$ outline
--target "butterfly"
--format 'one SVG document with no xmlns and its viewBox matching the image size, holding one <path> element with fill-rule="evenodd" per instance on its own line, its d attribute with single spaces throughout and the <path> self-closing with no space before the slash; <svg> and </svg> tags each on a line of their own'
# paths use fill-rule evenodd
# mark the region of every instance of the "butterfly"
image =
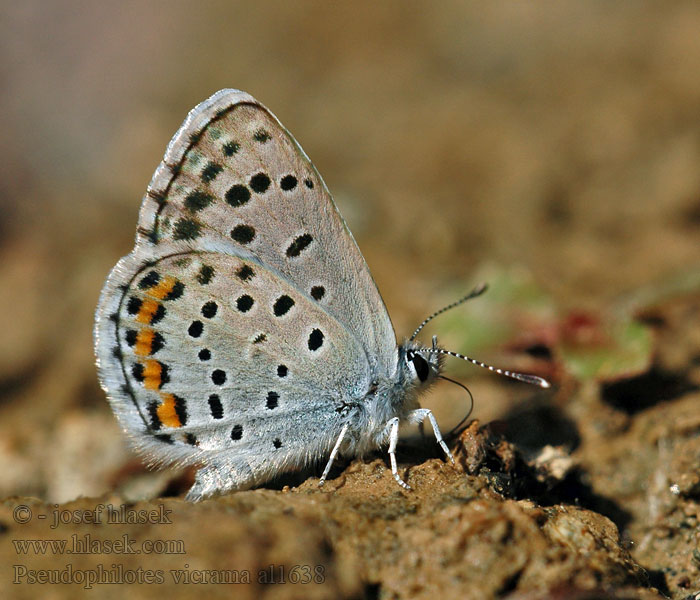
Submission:
<svg viewBox="0 0 700 600">
<path fill-rule="evenodd" d="M 454 461 L 430 409 L 421 408 L 417 397 L 439 377 L 445 354 L 487 365 L 438 347 L 435 337 L 429 348 L 414 341 L 424 322 L 410 339 L 398 345 L 389 315 L 364 259 L 319 173 L 294 138 L 269 110 L 245 92 L 225 88 L 194 108 L 171 141 L 142 201 L 134 249 L 117 263 L 106 280 L 96 313 L 94 343 L 100 382 L 120 423 L 137 450 L 155 464 L 200 464 L 186 499 L 196 501 L 212 495 L 257 486 L 284 472 L 329 457 L 320 484 L 324 483 L 336 454 L 359 455 L 388 443 L 392 474 L 399 485 L 408 488 L 397 472 L 395 453 L 400 421 L 429 422 L 447 458 Z M 549 384 L 538 377 L 488 368 L 543 387 Z M 483 292 L 480 287 L 447 309 Z"/>
</svg>

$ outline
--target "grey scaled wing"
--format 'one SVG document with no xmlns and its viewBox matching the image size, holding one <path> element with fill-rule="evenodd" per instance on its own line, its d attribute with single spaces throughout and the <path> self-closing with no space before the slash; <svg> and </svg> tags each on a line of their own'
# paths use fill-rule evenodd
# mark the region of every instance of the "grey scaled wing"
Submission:
<svg viewBox="0 0 700 600">
<path fill-rule="evenodd" d="M 324 183 L 305 153 L 272 113 L 248 95 L 236 90 L 222 90 L 194 109 L 171 142 L 142 202 L 135 249 L 115 266 L 104 286 L 96 316 L 95 343 L 100 380 L 121 423 L 139 448 L 155 462 L 203 463 L 189 497 L 195 500 L 215 492 L 248 487 L 328 453 L 342 425 L 342 406 L 363 396 L 373 378 L 394 376 L 398 349 L 389 316 L 360 251 L 337 210 Z"/>
</svg>

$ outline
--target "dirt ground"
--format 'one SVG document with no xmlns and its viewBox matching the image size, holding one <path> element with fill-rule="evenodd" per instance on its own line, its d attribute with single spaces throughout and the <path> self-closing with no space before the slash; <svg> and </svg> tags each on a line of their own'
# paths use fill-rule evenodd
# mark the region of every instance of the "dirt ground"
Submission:
<svg viewBox="0 0 700 600">
<path fill-rule="evenodd" d="M 123 597 L 122 580 L 134 597 L 348 598 L 685 599 L 700 593 L 700 32 L 700 5 L 693 2 L 439 2 L 215 2 L 83 3 L 65 1 L 5 3 L 0 8 L 0 63 L 4 93 L 0 97 L 0 408 L 0 594 L 5 598 Z M 426 316 L 485 279 L 490 292 L 435 321 L 422 338 L 437 334 L 444 347 L 508 368 L 548 377 L 554 387 L 543 391 L 450 361 L 445 374 L 469 385 L 475 408 L 465 430 L 450 440 L 458 464 L 446 463 L 430 438 L 407 431 L 398 449 L 401 472 L 414 489 L 402 491 L 391 477 L 386 453 L 338 462 L 324 488 L 316 486 L 323 464 L 252 490 L 193 504 L 183 501 L 193 470 L 149 471 L 131 451 L 97 382 L 92 346 L 93 313 L 105 277 L 116 261 L 131 250 L 141 196 L 171 137 L 191 107 L 222 87 L 243 88 L 269 107 L 298 139 L 323 176 L 371 268 L 401 340 Z M 425 400 L 447 432 L 466 412 L 464 392 L 442 383 Z M 85 542 L 85 552 L 69 554 L 60 544 Z M 42 550 L 26 540 L 56 541 Z M 90 588 L 89 576 L 106 577 Z"/>
</svg>

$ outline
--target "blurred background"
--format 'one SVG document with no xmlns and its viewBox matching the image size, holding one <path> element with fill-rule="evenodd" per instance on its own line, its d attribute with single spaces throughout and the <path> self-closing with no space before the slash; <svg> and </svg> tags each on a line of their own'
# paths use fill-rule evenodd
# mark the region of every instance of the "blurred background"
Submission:
<svg viewBox="0 0 700 600">
<path fill-rule="evenodd" d="M 695 273 L 700 254 L 700 6 L 693 2 L 532 2 L 524 3 L 432 2 L 220 1 L 82 2 L 3 2 L 0 8 L 0 156 L 0 493 L 34 495 L 56 502 L 103 493 L 141 463 L 129 452 L 96 379 L 92 349 L 93 313 L 103 281 L 116 261 L 131 250 L 141 197 L 172 136 L 192 107 L 222 87 L 245 89 L 272 110 L 300 142 L 325 179 L 362 250 L 390 311 L 399 338 L 409 334 L 424 316 L 467 291 L 486 274 L 515 273 L 547 299 L 546 310 L 522 321 L 520 345 L 529 357 L 508 364 L 556 377 L 535 359 L 548 357 L 554 322 L 575 312 L 603 313 L 628 294 Z M 496 360 L 500 352 L 488 349 L 488 336 L 465 346 L 470 327 L 455 330 L 446 318 L 430 327 L 458 349 Z M 476 382 L 477 415 L 487 420 L 505 410 L 503 402 L 521 389 L 512 386 L 480 393 Z M 491 305 L 488 294 L 460 310 L 472 317 Z M 480 381 L 474 368 L 463 372 Z"/>
</svg>

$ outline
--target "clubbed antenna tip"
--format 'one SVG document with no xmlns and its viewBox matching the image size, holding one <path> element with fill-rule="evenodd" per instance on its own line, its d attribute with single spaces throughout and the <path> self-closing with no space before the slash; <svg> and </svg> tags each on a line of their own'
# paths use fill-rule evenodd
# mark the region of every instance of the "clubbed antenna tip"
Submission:
<svg viewBox="0 0 700 600">
<path fill-rule="evenodd" d="M 452 356 L 469 362 L 478 366 L 499 374 L 505 376 L 543 388 L 548 388 L 552 386 L 548 381 L 538 376 L 509 371 L 492 366 L 477 360 L 458 353 L 438 348 L 431 350 L 440 354 Z"/>
</svg>

